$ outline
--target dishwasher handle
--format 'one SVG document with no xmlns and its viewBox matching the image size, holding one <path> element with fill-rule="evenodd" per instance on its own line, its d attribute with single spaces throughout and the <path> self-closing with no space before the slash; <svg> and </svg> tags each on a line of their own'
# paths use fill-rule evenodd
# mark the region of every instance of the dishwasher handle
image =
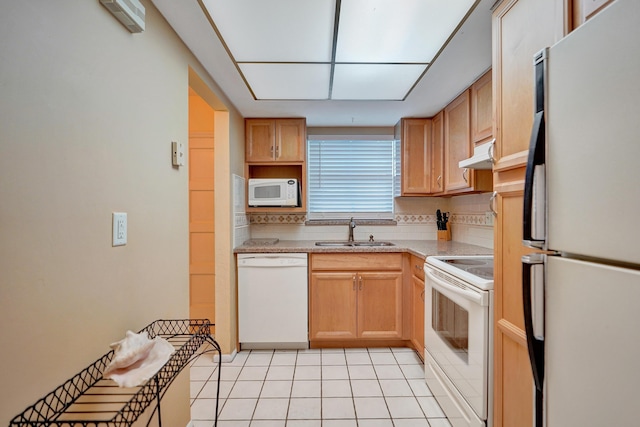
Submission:
<svg viewBox="0 0 640 427">
<path fill-rule="evenodd" d="M 303 254 L 246 254 L 238 255 L 238 268 L 260 267 L 261 268 L 277 268 L 300 267 L 306 267 L 308 263 L 307 258 L 307 253 Z"/>
</svg>

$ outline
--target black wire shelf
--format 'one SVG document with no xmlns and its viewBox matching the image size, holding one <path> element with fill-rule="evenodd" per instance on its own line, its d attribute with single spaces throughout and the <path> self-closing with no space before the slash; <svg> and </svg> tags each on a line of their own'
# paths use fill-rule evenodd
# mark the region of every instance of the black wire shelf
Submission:
<svg viewBox="0 0 640 427">
<path fill-rule="evenodd" d="M 131 427 L 150 406 L 155 405 L 149 417 L 148 426 L 155 417 L 158 426 L 162 426 L 160 403 L 168 388 L 178 375 L 189 363 L 202 354 L 209 352 L 218 352 L 218 378 L 214 426 L 217 426 L 221 364 L 222 355 L 220 347 L 211 334 L 211 322 L 206 319 L 182 319 L 180 320 L 156 320 L 138 332 L 146 331 L 150 339 L 159 336 L 169 341 L 176 350 L 164 366 L 150 379 L 143 385 L 135 387 L 120 387 L 112 380 L 103 378 L 102 373 L 115 354 L 112 350 L 81 371 L 19 414 L 10 422 L 9 427 Z M 214 350 L 202 350 L 205 344 L 210 344 Z"/>
</svg>

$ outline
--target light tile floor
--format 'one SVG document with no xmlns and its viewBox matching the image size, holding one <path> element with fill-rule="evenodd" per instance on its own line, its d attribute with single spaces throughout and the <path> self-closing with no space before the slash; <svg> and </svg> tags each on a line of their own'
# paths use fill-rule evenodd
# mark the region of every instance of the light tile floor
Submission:
<svg viewBox="0 0 640 427">
<path fill-rule="evenodd" d="M 363 349 L 257 350 L 240 352 L 231 363 L 223 363 L 221 373 L 218 427 L 452 427 L 424 381 L 423 364 L 413 350 L 406 348 Z M 191 416 L 194 427 L 212 427 L 214 423 L 217 379 L 217 364 L 213 362 L 211 353 L 199 357 L 191 366 Z"/>
</svg>

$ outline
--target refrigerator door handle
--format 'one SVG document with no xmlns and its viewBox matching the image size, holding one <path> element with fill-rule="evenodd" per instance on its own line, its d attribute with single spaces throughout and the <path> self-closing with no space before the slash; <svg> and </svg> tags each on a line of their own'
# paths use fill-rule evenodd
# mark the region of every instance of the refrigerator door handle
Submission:
<svg viewBox="0 0 640 427">
<path fill-rule="evenodd" d="M 545 216 L 546 212 L 545 202 L 546 198 L 545 169 L 545 127 L 544 112 L 540 111 L 535 114 L 525 178 L 523 214 L 523 243 L 525 246 L 544 249 L 546 234 Z"/>
<path fill-rule="evenodd" d="M 531 254 L 522 257 L 523 277 L 523 297 L 525 329 L 527 344 L 532 370 L 536 390 L 542 392 L 544 379 L 544 288 L 544 254 Z"/>
</svg>

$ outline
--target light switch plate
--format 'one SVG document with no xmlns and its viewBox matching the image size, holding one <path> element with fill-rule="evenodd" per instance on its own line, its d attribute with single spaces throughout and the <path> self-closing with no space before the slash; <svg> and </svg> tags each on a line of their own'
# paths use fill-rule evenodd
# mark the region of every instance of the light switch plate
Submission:
<svg viewBox="0 0 640 427">
<path fill-rule="evenodd" d="M 175 166 L 184 166 L 185 160 L 184 143 L 172 141 L 172 164 Z"/>
<path fill-rule="evenodd" d="M 112 246 L 121 246 L 127 244 L 127 213 L 117 212 L 113 212 L 113 218 L 112 227 L 113 239 Z"/>
</svg>

